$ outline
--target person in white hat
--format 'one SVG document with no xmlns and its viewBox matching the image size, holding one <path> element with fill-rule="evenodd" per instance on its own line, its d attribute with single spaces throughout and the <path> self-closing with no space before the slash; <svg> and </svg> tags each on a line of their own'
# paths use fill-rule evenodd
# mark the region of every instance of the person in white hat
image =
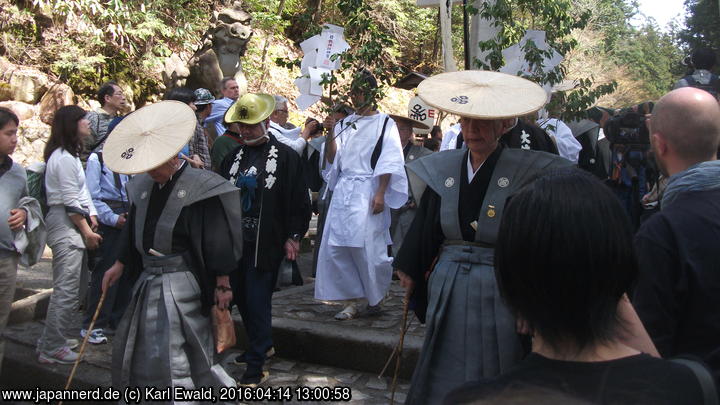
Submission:
<svg viewBox="0 0 720 405">
<path fill-rule="evenodd" d="M 508 148 L 499 143 L 507 118 L 520 116 L 539 110 L 545 102 L 546 94 L 540 86 L 527 80 L 503 73 L 482 71 L 464 71 L 440 74 L 425 80 L 418 87 L 419 96 L 429 105 L 459 116 L 466 149 L 447 150 L 407 163 L 407 169 L 414 196 L 420 200 L 417 213 L 394 262 L 403 286 L 412 290 L 413 307 L 420 320 L 426 323 L 425 341 L 413 377 L 407 400 L 408 404 L 439 404 L 448 392 L 467 381 L 494 376 L 507 370 L 522 358 L 523 352 L 514 319 L 499 296 L 493 270 L 494 247 L 499 222 L 506 200 L 511 194 L 535 175 L 547 169 L 572 165 L 568 160 L 543 152 Z"/>
<path fill-rule="evenodd" d="M 427 125 L 422 122 L 403 116 L 393 115 L 389 115 L 396 123 L 399 133 L 405 161 L 407 163 L 431 154 L 430 150 L 414 143 L 414 128 L 425 129 L 430 129 Z M 401 208 L 391 210 L 391 222 L 390 231 L 393 243 L 392 246 L 393 254 L 396 255 L 413 220 L 417 206 L 417 202 L 413 196 L 412 191 L 408 187 L 408 200 Z"/>
<path fill-rule="evenodd" d="M 235 387 L 235 382 L 215 360 L 210 308 L 214 305 L 221 309 L 228 308 L 232 298 L 229 277 L 241 256 L 242 236 L 238 225 L 241 220 L 239 191 L 220 176 L 209 171 L 191 168 L 187 162 L 178 158 L 178 154 L 193 135 L 197 121 L 193 110 L 183 102 L 163 101 L 138 110 L 124 119 L 109 136 L 104 147 L 104 163 L 113 172 L 136 175 L 126 186 L 131 203 L 118 260 L 105 274 L 102 286 L 104 292 L 126 271 L 136 280 L 131 301 L 118 328 L 113 342 L 112 377 L 114 387 L 153 387 L 160 390 L 170 387 L 198 388 L 203 387 Z"/>
<path fill-rule="evenodd" d="M 392 279 L 392 266 L 386 247 L 392 243 L 389 231 L 390 221 L 390 209 L 398 209 L 407 202 L 408 188 L 400 139 L 395 122 L 388 115 L 379 113 L 372 94 L 377 87 L 376 79 L 368 73 L 355 80 L 352 98 L 358 111 L 334 126 L 331 118 L 326 120 L 326 128 L 335 128 L 327 137 L 325 146 L 326 176 L 328 188 L 333 194 L 327 214 L 319 252 L 315 285 L 315 298 L 324 301 L 339 301 L 346 307 L 334 317 L 339 320 L 353 319 L 359 312 L 359 306 L 367 302 L 365 313 L 378 313 L 381 309 L 380 304 L 387 293 Z"/>
<path fill-rule="evenodd" d="M 263 368 L 266 358 L 274 353 L 271 331 L 271 299 L 282 259 L 296 260 L 299 250 L 299 243 L 307 231 L 311 215 L 309 196 L 303 173 L 303 166 L 299 155 L 268 132 L 269 115 L 274 111 L 275 99 L 270 95 L 249 93 L 242 96 L 227 111 L 224 120 L 237 125 L 243 144 L 229 153 L 220 165 L 218 172 L 241 190 L 242 200 L 238 207 L 242 207 L 243 252 L 238 271 L 233 274 L 231 281 L 236 304 L 243 319 L 249 343 L 248 351 L 234 359 L 236 363 L 246 363 L 247 367 L 239 383 L 245 386 L 254 386 L 264 381 L 269 375 Z"/>
</svg>

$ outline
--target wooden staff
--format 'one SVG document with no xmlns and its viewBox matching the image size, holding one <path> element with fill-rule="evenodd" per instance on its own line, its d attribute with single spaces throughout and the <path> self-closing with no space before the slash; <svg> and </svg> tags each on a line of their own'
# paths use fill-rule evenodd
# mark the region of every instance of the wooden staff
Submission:
<svg viewBox="0 0 720 405">
<path fill-rule="evenodd" d="M 82 358 L 88 340 L 93 329 L 95 323 L 98 317 L 105 300 L 106 293 L 104 290 L 101 295 L 100 299 L 97 305 L 96 310 L 81 345 L 77 360 L 75 362 L 70 375 L 65 386 L 65 390 L 68 390 L 70 387 L 78 366 Z M 62 401 L 60 401 L 58 405 L 62 405 Z"/>
<path fill-rule="evenodd" d="M 397 381 L 401 363 L 401 359 L 403 348 L 405 335 L 408 329 L 408 320 L 409 304 L 411 292 L 412 290 L 408 289 L 403 300 L 403 318 L 400 330 L 400 334 L 399 341 L 397 347 L 397 352 L 395 369 L 391 389 L 391 400 L 390 404 L 394 405 L 395 394 L 397 386 Z"/>
<path fill-rule="evenodd" d="M 392 352 L 388 358 L 382 370 L 378 376 L 378 378 L 382 378 L 390 364 L 392 360 L 395 356 L 398 351 L 399 347 L 399 341 L 395 346 Z M 410 321 L 405 326 L 404 330 L 406 333 L 412 323 L 412 320 L 408 320 Z"/>
</svg>

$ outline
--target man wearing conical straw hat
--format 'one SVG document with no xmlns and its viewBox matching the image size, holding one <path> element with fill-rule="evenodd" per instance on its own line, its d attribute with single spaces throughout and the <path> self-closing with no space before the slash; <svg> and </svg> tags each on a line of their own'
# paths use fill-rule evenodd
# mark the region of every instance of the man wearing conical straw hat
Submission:
<svg viewBox="0 0 720 405">
<path fill-rule="evenodd" d="M 136 280 L 132 299 L 119 326 L 114 340 L 112 377 L 114 387 L 154 387 L 162 390 L 167 387 L 189 388 L 234 386 L 235 382 L 214 359 L 214 346 L 211 320 L 209 314 L 211 307 L 227 308 L 232 300 L 229 277 L 241 255 L 242 237 L 240 229 L 239 191 L 220 176 L 211 172 L 192 168 L 178 157 L 178 153 L 193 135 L 196 124 L 195 115 L 190 107 L 178 101 L 164 101 L 140 109 L 126 117 L 109 136 L 104 147 L 104 162 L 112 172 L 137 175 L 127 183 L 127 191 L 131 205 L 122 238 L 118 261 L 107 271 L 103 280 L 103 292 L 126 271 Z"/>
<path fill-rule="evenodd" d="M 500 374 L 520 360 L 523 352 L 516 330 L 516 323 L 499 296 L 493 270 L 494 242 L 506 199 L 517 189 L 538 173 L 551 168 L 569 166 L 569 161 L 549 153 L 503 147 L 498 141 L 503 131 L 503 120 L 539 110 L 545 102 L 546 94 L 541 87 L 525 79 L 497 72 L 477 71 L 463 71 L 441 74 L 427 79 L 418 86 L 418 94 L 429 105 L 460 116 L 460 122 L 467 149 L 446 150 L 408 163 L 407 168 L 414 196 L 420 200 L 417 213 L 394 263 L 403 285 L 413 290 L 414 309 L 421 321 L 426 321 L 427 328 L 423 348 L 414 373 L 406 403 L 437 404 L 451 390 L 464 382 Z"/>
<path fill-rule="evenodd" d="M 275 99 L 270 95 L 248 93 L 239 98 L 227 111 L 224 120 L 228 123 L 236 123 L 243 143 L 226 156 L 219 168 L 220 174 L 241 190 L 242 202 L 243 255 L 238 268 L 231 280 L 236 304 L 243 319 L 249 343 L 248 351 L 234 359 L 238 363 L 247 363 L 247 368 L 240 381 L 241 386 L 255 386 L 264 381 L 268 374 L 263 369 L 266 358 L 274 352 L 271 331 L 271 300 L 281 261 L 285 258 L 296 261 L 299 250 L 299 242 L 307 231 L 311 215 L 308 190 L 304 179 L 301 158 L 293 149 L 282 143 L 268 132 L 269 118 L 275 107 Z"/>
</svg>

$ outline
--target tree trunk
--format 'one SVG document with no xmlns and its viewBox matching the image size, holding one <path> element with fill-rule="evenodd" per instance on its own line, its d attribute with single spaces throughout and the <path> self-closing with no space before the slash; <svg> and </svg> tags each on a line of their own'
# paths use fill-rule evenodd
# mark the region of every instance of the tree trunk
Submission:
<svg viewBox="0 0 720 405">
<path fill-rule="evenodd" d="M 451 31 L 451 15 L 452 5 L 448 2 L 444 0 L 439 0 L 440 8 L 440 24 L 442 43 L 443 60 L 444 72 L 452 72 L 457 71 L 457 66 L 454 58 Z"/>
<path fill-rule="evenodd" d="M 322 4 L 322 0 L 307 0 L 307 8 L 308 12 L 312 14 L 312 20 L 314 24 L 317 24 L 319 20 L 321 13 Z"/>
<path fill-rule="evenodd" d="M 258 88 L 261 90 L 263 85 L 266 78 L 267 70 L 265 67 L 266 58 L 270 40 L 271 33 L 268 33 L 269 36 L 265 39 L 263 50 L 261 58 L 261 69 L 260 67 L 262 73 L 260 79 Z M 277 14 L 281 15 L 282 11 L 283 11 L 286 0 L 280 0 L 278 7 Z"/>
<path fill-rule="evenodd" d="M 435 31 L 433 42 L 432 60 L 434 64 L 437 61 L 439 48 L 440 30 L 440 11 L 438 8 L 437 23 L 437 28 Z"/>
</svg>

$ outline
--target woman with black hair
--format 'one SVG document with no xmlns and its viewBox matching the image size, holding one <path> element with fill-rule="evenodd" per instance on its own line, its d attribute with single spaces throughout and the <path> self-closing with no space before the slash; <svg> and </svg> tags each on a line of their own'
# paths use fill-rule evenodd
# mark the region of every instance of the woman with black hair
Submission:
<svg viewBox="0 0 720 405">
<path fill-rule="evenodd" d="M 96 232 L 98 226 L 97 214 L 85 181 L 85 176 L 79 156 L 83 149 L 84 139 L 91 135 L 89 122 L 85 117 L 87 112 L 75 105 L 61 107 L 55 114 L 50 137 L 43 152 L 46 163 L 45 182 L 48 210 L 46 218 L 47 232 L 47 244 L 52 249 L 53 289 L 47 313 L 44 331 L 38 343 L 39 362 L 46 363 L 72 364 L 79 356 L 72 350 L 62 332 L 71 322 L 72 312 L 78 303 L 82 268 L 86 265 L 86 249 L 96 249 L 103 238 Z"/>
<path fill-rule="evenodd" d="M 632 227 L 620 203 L 610 190 L 590 174 L 574 168 L 550 172 L 521 189 L 507 202 L 500 226 L 495 254 L 496 276 L 501 295 L 513 314 L 533 336 L 532 353 L 515 367 L 498 377 L 468 384 L 454 391 L 445 399 L 445 403 L 454 404 L 502 398 L 510 399 L 528 390 L 540 395 L 535 403 L 549 403 L 547 393 L 556 393 L 592 403 L 607 404 L 704 404 L 703 391 L 691 369 L 683 365 L 659 359 L 644 353 L 654 351 L 646 334 L 625 295 L 637 275 L 638 267 L 634 252 Z M 641 336 L 634 342 L 629 336 Z"/>
</svg>

